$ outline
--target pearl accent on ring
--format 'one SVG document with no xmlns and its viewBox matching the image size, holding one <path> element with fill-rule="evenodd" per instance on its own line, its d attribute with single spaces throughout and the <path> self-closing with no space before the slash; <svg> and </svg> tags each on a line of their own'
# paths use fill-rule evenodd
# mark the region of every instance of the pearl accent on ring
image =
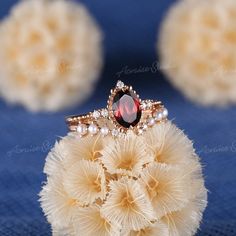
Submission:
<svg viewBox="0 0 236 236">
<path fill-rule="evenodd" d="M 153 126 L 155 123 L 155 119 L 153 118 L 149 118 L 148 121 L 148 126 Z"/>
<path fill-rule="evenodd" d="M 102 127 L 101 127 L 100 131 L 103 136 L 104 136 L 108 135 L 109 131 L 108 127 L 104 126 Z"/>
<path fill-rule="evenodd" d="M 165 107 L 162 112 L 163 116 L 163 120 L 164 119 L 168 117 L 168 111 Z"/>
<path fill-rule="evenodd" d="M 77 132 L 82 136 L 87 134 L 87 126 L 84 124 L 79 124 L 77 127 Z"/>
<path fill-rule="evenodd" d="M 98 128 L 96 124 L 90 124 L 88 130 L 91 135 L 94 135 L 98 133 Z"/>
<path fill-rule="evenodd" d="M 163 115 L 162 111 L 158 111 L 154 113 L 155 120 L 157 121 L 161 121 L 163 119 Z"/>
</svg>

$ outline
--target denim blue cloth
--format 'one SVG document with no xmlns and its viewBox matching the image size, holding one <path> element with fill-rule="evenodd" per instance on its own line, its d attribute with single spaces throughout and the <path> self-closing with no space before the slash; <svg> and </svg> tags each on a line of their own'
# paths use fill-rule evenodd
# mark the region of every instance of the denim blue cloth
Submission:
<svg viewBox="0 0 236 236">
<path fill-rule="evenodd" d="M 170 0 L 149 1 L 133 0 L 122 1 L 118 0 L 106 0 L 100 1 L 89 0 L 83 1 L 100 25 L 104 33 L 104 55 L 106 64 L 95 92 L 83 106 L 73 108 L 56 114 L 46 113 L 31 114 L 19 106 L 11 106 L 0 100 L 0 236 L 21 235 L 50 235 L 50 227 L 43 215 L 38 202 L 38 195 L 45 177 L 42 171 L 47 153 L 54 144 L 55 140 L 62 136 L 66 135 L 67 130 L 64 121 L 65 115 L 88 112 L 99 107 L 105 106 L 110 88 L 114 86 L 116 80 L 121 79 L 134 87 L 143 98 L 152 98 L 162 100 L 169 110 L 171 119 L 192 139 L 204 166 L 204 174 L 209 192 L 209 204 L 205 212 L 199 236 L 236 236 L 236 111 L 235 106 L 224 109 L 200 107 L 187 100 L 166 81 L 164 76 L 158 71 L 152 69 L 152 65 L 156 60 L 155 45 L 159 26 L 168 6 L 174 2 Z M 12 0 L 5 0 L 0 2 L 0 17 L 6 15 L 11 7 L 16 1 Z M 130 73 L 130 69 L 145 69 L 146 72 Z"/>
</svg>

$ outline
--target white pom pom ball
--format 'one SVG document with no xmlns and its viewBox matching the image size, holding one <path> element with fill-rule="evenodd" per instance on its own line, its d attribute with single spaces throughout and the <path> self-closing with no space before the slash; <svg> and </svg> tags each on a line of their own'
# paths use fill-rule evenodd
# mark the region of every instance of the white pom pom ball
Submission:
<svg viewBox="0 0 236 236">
<path fill-rule="evenodd" d="M 55 111 L 76 104 L 80 103 L 92 92 L 102 66 L 102 60 L 101 45 L 102 35 L 97 25 L 83 5 L 63 0 L 29 0 L 19 2 L 12 10 L 9 16 L 4 19 L 0 25 L 0 93 L 8 102 L 16 104 L 21 104 L 32 111 Z"/>
<path fill-rule="evenodd" d="M 158 46 L 160 54 L 161 67 L 172 84 L 185 94 L 190 99 L 204 105 L 214 105 L 221 106 L 236 103 L 236 78 L 235 74 L 236 70 L 236 30 L 235 26 L 236 22 L 236 2 L 233 0 L 198 0 L 196 1 L 189 0 L 185 1 L 179 1 L 172 6 L 163 22 L 160 33 L 160 38 Z"/>
</svg>

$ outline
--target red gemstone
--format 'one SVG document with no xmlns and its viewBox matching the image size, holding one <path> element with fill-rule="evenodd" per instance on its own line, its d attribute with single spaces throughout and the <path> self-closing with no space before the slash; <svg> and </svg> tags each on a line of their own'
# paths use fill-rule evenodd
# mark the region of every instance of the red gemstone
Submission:
<svg viewBox="0 0 236 236">
<path fill-rule="evenodd" d="M 141 115 L 140 103 L 138 98 L 136 94 L 134 92 L 127 89 L 128 90 L 121 90 L 116 93 L 113 99 L 112 107 L 114 116 L 117 122 L 122 126 L 126 128 L 129 128 L 130 126 L 134 126 L 140 121 Z"/>
</svg>

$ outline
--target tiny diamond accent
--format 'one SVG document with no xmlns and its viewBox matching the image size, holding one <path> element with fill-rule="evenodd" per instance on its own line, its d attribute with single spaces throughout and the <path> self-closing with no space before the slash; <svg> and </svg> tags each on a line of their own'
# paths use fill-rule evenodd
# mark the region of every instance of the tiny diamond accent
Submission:
<svg viewBox="0 0 236 236">
<path fill-rule="evenodd" d="M 147 105 L 145 101 L 142 101 L 141 106 L 141 108 L 145 110 L 147 107 Z"/>
<path fill-rule="evenodd" d="M 108 110 L 106 109 L 102 109 L 101 111 L 101 115 L 105 118 L 109 117 L 108 116 Z"/>
<path fill-rule="evenodd" d="M 149 109 L 152 107 L 152 102 L 150 101 L 148 101 L 147 106 Z"/>
<path fill-rule="evenodd" d="M 142 135 L 143 133 L 143 129 L 141 128 L 139 129 L 138 130 L 138 135 Z"/>
<path fill-rule="evenodd" d="M 98 111 L 94 111 L 92 115 L 94 117 L 92 118 L 98 119 L 100 116 L 100 112 Z"/>
<path fill-rule="evenodd" d="M 148 126 L 147 124 L 143 124 L 143 128 L 142 126 L 143 130 L 147 130 Z"/>
<path fill-rule="evenodd" d="M 152 102 L 150 101 L 142 101 L 142 104 L 141 102 L 142 109 L 146 110 L 144 109 L 150 109 L 152 105 Z"/>
<path fill-rule="evenodd" d="M 122 89 L 124 87 L 124 83 L 123 82 L 119 80 L 116 85 L 117 88 Z"/>
<path fill-rule="evenodd" d="M 117 135 L 118 137 L 119 131 L 117 129 L 113 129 L 112 132 L 112 136 L 116 137 Z"/>
</svg>

